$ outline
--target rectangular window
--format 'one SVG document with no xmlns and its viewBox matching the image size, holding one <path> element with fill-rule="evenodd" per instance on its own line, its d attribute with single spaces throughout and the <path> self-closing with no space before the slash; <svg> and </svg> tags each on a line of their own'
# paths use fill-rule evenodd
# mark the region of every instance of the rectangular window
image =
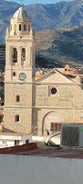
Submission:
<svg viewBox="0 0 83 184">
<path fill-rule="evenodd" d="M 56 131 L 57 129 L 57 123 L 51 123 L 51 131 Z"/>
<path fill-rule="evenodd" d="M 19 140 L 15 140 L 14 142 L 15 146 L 18 146 L 20 141 Z"/>
<path fill-rule="evenodd" d="M 16 97 L 16 102 L 19 102 L 20 100 L 20 96 L 18 94 Z"/>
<path fill-rule="evenodd" d="M 16 115 L 15 118 L 15 122 L 19 122 L 19 115 Z"/>
<path fill-rule="evenodd" d="M 51 123 L 51 131 L 60 131 L 61 127 L 61 124 L 59 123 Z"/>
<path fill-rule="evenodd" d="M 16 76 L 16 72 L 13 72 L 12 75 L 15 76 Z"/>
</svg>

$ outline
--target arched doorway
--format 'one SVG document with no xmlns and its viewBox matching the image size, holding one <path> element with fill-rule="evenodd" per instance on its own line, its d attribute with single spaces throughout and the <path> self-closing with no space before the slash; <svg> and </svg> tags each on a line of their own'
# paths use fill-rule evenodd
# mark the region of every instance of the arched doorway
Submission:
<svg viewBox="0 0 83 184">
<path fill-rule="evenodd" d="M 57 117 L 57 113 L 53 111 L 54 112 L 50 112 L 45 115 L 43 119 L 42 126 L 42 135 L 48 135 L 58 131 L 60 131 L 61 127 L 61 121 L 59 117 L 58 115 Z"/>
</svg>

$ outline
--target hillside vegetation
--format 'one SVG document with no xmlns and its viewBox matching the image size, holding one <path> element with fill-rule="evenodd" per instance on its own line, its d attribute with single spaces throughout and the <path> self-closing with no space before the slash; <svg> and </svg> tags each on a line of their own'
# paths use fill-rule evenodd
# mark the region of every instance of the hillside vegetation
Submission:
<svg viewBox="0 0 83 184">
<path fill-rule="evenodd" d="M 36 67 L 47 68 L 59 67 L 63 67 L 67 64 L 68 64 L 72 67 L 83 67 L 83 27 L 72 27 L 63 29 L 55 30 L 46 30 L 35 33 L 35 37 L 36 57 Z M 0 71 L 4 71 L 5 63 L 5 47 L 4 45 L 0 45 Z"/>
<path fill-rule="evenodd" d="M 36 66 L 47 67 L 62 67 L 66 64 L 68 64 L 75 67 L 83 67 L 83 27 L 71 27 L 69 28 L 62 29 L 56 30 L 49 30 L 43 31 L 36 33 L 36 57 L 37 55 L 36 62 Z"/>
</svg>

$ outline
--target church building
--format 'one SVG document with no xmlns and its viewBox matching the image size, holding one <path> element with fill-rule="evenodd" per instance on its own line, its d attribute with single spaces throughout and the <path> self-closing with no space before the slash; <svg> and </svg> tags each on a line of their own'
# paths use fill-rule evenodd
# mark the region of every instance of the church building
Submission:
<svg viewBox="0 0 83 184">
<path fill-rule="evenodd" d="M 19 133 L 24 133 L 31 132 L 35 135 L 43 136 L 52 133 L 52 132 L 60 130 L 61 124 L 66 123 L 76 123 L 83 124 L 83 74 L 75 69 L 71 68 L 67 65 L 62 69 L 58 68 L 48 69 L 43 69 L 39 70 L 35 69 L 35 35 L 33 35 L 31 18 L 27 14 L 23 7 L 20 7 L 13 15 L 10 21 L 10 28 L 6 30 L 6 38 L 5 36 L 6 44 L 6 54 L 5 77 L 5 88 L 4 123 L 4 127 L 9 130 Z"/>
</svg>

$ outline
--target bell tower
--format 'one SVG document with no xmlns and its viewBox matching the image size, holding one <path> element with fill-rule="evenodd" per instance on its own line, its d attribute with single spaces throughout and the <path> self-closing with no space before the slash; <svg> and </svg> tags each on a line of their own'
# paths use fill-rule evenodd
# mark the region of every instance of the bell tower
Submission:
<svg viewBox="0 0 83 184">
<path fill-rule="evenodd" d="M 34 40 L 34 36 L 32 31 L 31 18 L 27 16 L 27 14 L 23 7 L 20 7 L 14 14 L 10 22 L 10 30 L 6 29 L 6 56 L 5 77 L 5 97 L 4 118 L 4 127 L 13 131 L 16 132 L 24 133 L 31 132 L 32 120 L 32 83 L 33 83 L 32 79 L 32 75 L 34 70 L 35 64 L 35 51 Z"/>
</svg>

